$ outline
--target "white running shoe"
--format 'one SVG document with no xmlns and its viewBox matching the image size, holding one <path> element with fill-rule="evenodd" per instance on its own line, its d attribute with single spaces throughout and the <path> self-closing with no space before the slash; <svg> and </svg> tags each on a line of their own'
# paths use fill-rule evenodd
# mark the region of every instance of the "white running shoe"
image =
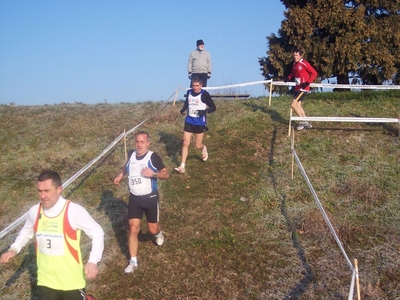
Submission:
<svg viewBox="0 0 400 300">
<path fill-rule="evenodd" d="M 158 234 L 153 237 L 155 237 L 155 241 L 158 246 L 161 246 L 164 242 L 164 236 L 162 232 L 158 233 Z"/>
<path fill-rule="evenodd" d="M 206 146 L 204 146 L 202 150 L 202 159 L 203 161 L 207 161 L 208 157 L 208 154 Z"/>
<path fill-rule="evenodd" d="M 309 129 L 313 128 L 312 127 L 312 124 L 308 122 L 300 122 L 298 126 L 295 128 L 298 130 L 303 130 L 304 128 Z"/>
<path fill-rule="evenodd" d="M 300 122 L 298 126 L 295 128 L 298 130 L 303 130 L 305 128 L 305 124 L 302 122 Z"/>
<path fill-rule="evenodd" d="M 138 263 L 130 260 L 128 265 L 125 269 L 125 273 L 131 273 L 136 269 L 138 268 Z"/>
<path fill-rule="evenodd" d="M 312 128 L 312 124 L 308 122 L 305 122 L 304 124 L 304 128 L 308 129 Z"/>
<path fill-rule="evenodd" d="M 176 172 L 181 174 L 185 173 L 185 168 L 181 166 L 178 167 L 173 169 L 176 171 Z"/>
</svg>

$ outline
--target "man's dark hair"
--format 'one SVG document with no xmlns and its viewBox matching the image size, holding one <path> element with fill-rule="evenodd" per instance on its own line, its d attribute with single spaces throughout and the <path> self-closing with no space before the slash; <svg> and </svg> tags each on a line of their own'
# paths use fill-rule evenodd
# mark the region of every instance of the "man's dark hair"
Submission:
<svg viewBox="0 0 400 300">
<path fill-rule="evenodd" d="M 38 182 L 41 182 L 51 179 L 53 184 L 57 189 L 59 186 L 62 186 L 62 183 L 60 175 L 56 172 L 51 170 L 45 170 L 39 175 L 38 180 Z"/>
<path fill-rule="evenodd" d="M 296 47 L 293 51 L 293 53 L 299 53 L 301 57 L 303 55 L 303 51 L 297 48 Z"/>
<path fill-rule="evenodd" d="M 191 83 L 192 85 L 195 81 L 196 82 L 201 84 L 202 87 L 203 83 L 203 81 L 199 78 L 201 77 L 196 76 L 192 79 Z"/>
<path fill-rule="evenodd" d="M 150 139 L 150 135 L 145 131 L 141 131 L 137 133 L 136 136 L 143 134 L 146 135 L 148 142 Z"/>
</svg>

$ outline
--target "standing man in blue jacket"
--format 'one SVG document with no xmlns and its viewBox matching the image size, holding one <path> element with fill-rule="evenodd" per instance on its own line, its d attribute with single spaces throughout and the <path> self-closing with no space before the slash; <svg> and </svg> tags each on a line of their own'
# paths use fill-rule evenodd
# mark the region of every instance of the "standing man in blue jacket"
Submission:
<svg viewBox="0 0 400 300">
<path fill-rule="evenodd" d="M 191 81 L 189 86 L 192 87 L 192 78 L 196 77 L 202 79 L 202 87 L 207 87 L 207 79 L 211 79 L 212 63 L 210 53 L 204 49 L 204 43 L 201 39 L 196 42 L 197 48 L 190 53 L 188 61 L 188 76 Z"/>
</svg>

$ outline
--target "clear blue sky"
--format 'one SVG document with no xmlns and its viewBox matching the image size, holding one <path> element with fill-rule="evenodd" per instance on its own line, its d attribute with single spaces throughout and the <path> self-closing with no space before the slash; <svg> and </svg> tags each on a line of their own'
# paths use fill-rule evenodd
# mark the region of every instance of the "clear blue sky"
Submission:
<svg viewBox="0 0 400 300">
<path fill-rule="evenodd" d="M 278 0 L 233 0 L 229 1 L 215 0 L 190 1 L 176 0 L 141 0 L 0 0 L 0 104 L 35 105 L 82 102 L 88 104 L 103 103 L 105 99 L 109 103 L 167 100 L 178 87 L 185 88 L 190 84 L 187 75 L 187 60 L 190 52 L 196 48 L 196 40 L 203 39 L 213 61 L 213 72 L 207 86 L 216 86 L 263 80 L 259 69 L 258 58 L 266 55 L 267 45 L 266 35 L 277 33 L 283 19 L 284 5 Z M 265 93 L 261 85 L 257 87 L 240 88 L 239 92 L 260 96 Z M 182 99 L 184 91 L 180 91 L 178 99 Z"/>
</svg>

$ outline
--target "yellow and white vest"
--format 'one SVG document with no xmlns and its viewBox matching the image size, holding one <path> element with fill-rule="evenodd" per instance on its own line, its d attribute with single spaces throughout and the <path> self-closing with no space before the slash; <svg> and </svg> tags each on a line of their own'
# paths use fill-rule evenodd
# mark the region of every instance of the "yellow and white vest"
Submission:
<svg viewBox="0 0 400 300">
<path fill-rule="evenodd" d="M 55 217 L 47 217 L 44 212 L 42 205 L 39 205 L 39 209 L 34 228 L 36 239 L 37 264 L 38 268 L 38 285 L 47 287 L 58 290 L 69 290 L 82 289 L 86 285 L 81 256 L 80 242 L 81 230 L 74 230 L 69 223 L 68 218 L 68 208 L 71 200 L 67 200 L 66 204 L 60 214 Z"/>
</svg>

